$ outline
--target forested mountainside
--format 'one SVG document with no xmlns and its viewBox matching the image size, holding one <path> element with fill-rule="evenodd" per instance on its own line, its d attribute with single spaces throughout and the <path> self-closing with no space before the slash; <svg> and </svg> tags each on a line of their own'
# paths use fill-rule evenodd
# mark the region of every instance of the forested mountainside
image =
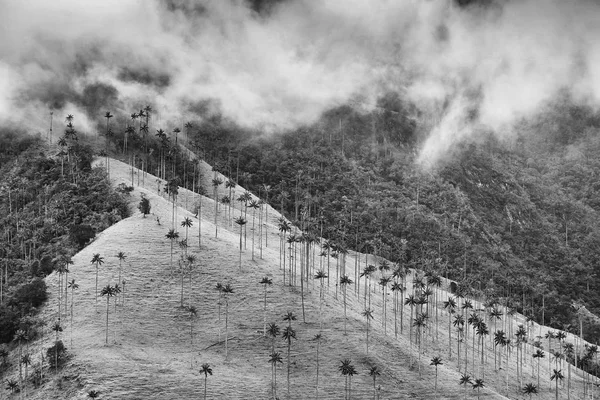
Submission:
<svg viewBox="0 0 600 400">
<path fill-rule="evenodd" d="M 0 266 L 2 271 L 0 282 L 0 344 L 12 341 L 16 331 L 20 329 L 29 334 L 32 340 L 39 331 L 35 317 L 37 310 L 47 298 L 46 284 L 42 278 L 56 270 L 65 275 L 65 289 L 71 257 L 93 239 L 96 234 L 130 214 L 125 199 L 126 189 L 120 192 L 115 191 L 107 180 L 105 169 L 91 167 L 93 152 L 91 146 L 79 143 L 76 133 L 64 141 L 64 151 L 58 146 L 49 146 L 41 138 L 8 132 L 0 136 Z"/>
<path fill-rule="evenodd" d="M 446 276 L 459 282 L 462 289 L 493 302 L 504 302 L 538 322 L 579 333 L 581 321 L 585 338 L 594 342 L 600 335 L 600 297 L 596 267 L 600 254 L 600 201 L 598 197 L 600 169 L 600 117 L 589 108 L 573 105 L 566 99 L 551 105 L 533 119 L 521 122 L 513 136 L 504 141 L 484 131 L 467 144 L 457 145 L 453 152 L 433 166 L 420 166 L 414 162 L 428 122 L 396 96 L 381 101 L 375 112 L 365 113 L 346 106 L 331 110 L 317 124 L 279 134 L 257 137 L 215 117 L 197 126 L 193 139 L 209 161 L 219 170 L 266 199 L 299 225 L 322 235 L 340 248 L 374 252 L 394 261 Z"/>
</svg>

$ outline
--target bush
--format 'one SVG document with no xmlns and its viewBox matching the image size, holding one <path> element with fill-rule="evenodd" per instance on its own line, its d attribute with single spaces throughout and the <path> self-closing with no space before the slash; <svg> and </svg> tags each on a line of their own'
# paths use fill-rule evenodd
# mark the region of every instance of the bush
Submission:
<svg viewBox="0 0 600 400">
<path fill-rule="evenodd" d="M 122 194 L 129 195 L 134 189 L 134 187 L 133 186 L 129 186 L 124 183 L 121 183 L 117 186 L 116 191 Z"/>
<path fill-rule="evenodd" d="M 78 249 L 82 249 L 89 241 L 95 237 L 96 233 L 92 226 L 88 224 L 78 224 L 76 225 L 72 225 L 70 229 L 69 237 L 72 242 L 77 245 Z"/>
<path fill-rule="evenodd" d="M 149 201 L 143 194 L 140 201 L 138 207 L 139 210 L 143 215 L 145 219 L 146 215 L 150 214 L 151 208 L 151 206 Z"/>
<path fill-rule="evenodd" d="M 66 348 L 61 340 L 57 340 L 54 345 L 48 348 L 46 353 L 48 362 L 52 368 L 61 367 L 65 362 L 67 357 L 67 353 Z"/>
<path fill-rule="evenodd" d="M 9 303 L 16 306 L 19 306 L 27 305 L 29 308 L 41 306 L 48 296 L 47 291 L 47 286 L 44 280 L 40 278 L 34 278 L 31 282 L 18 287 Z"/>
</svg>

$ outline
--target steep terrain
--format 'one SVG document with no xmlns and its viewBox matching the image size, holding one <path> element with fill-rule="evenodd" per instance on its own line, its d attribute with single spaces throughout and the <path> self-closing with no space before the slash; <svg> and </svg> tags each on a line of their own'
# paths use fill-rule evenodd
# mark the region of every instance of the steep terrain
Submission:
<svg viewBox="0 0 600 400">
<path fill-rule="evenodd" d="M 314 279 L 309 283 L 306 298 L 306 323 L 302 322 L 300 286 L 283 286 L 279 260 L 278 213 L 269 208 L 268 246 L 251 261 L 251 236 L 242 257 L 242 269 L 238 263 L 239 230 L 225 219 L 223 211 L 218 217 L 218 235 L 215 239 L 214 204 L 207 196 L 202 199 L 202 245 L 198 246 L 198 221 L 190 210 L 200 197 L 180 187 L 176 220 L 178 225 L 187 216 L 195 223 L 189 230 L 189 253 L 197 257 L 190 293 L 188 277 L 184 281 L 184 304 L 197 307 L 197 317 L 193 318 L 181 305 L 181 280 L 178 263 L 181 251 L 176 244 L 172 271 L 170 259 L 171 244 L 166 237 L 172 216 L 172 205 L 157 193 L 156 178 L 148 173 L 131 194 L 131 208 L 136 207 L 142 194 L 150 200 L 152 214 L 144 218 L 139 212 L 107 229 L 73 258 L 70 275 L 80 286 L 74 293 L 73 322 L 68 315 L 61 337 L 69 351 L 70 359 L 60 372 L 45 371 L 50 380 L 37 390 L 28 389 L 27 399 L 85 399 L 89 390 L 100 390 L 102 399 L 133 399 L 148 398 L 173 399 L 202 398 L 205 377 L 198 372 L 202 363 L 209 363 L 214 374 L 208 377 L 207 398 L 268 399 L 271 395 L 270 338 L 263 336 L 263 286 L 258 283 L 265 276 L 272 277 L 273 285 L 268 288 L 267 323 L 276 322 L 282 330 L 287 325 L 282 316 L 291 311 L 298 317 L 292 323 L 297 339 L 291 341 L 290 398 L 317 398 L 315 389 L 317 342 L 313 339 L 319 332 L 319 285 Z M 448 315 L 440 311 L 437 328 L 432 316 L 420 359 L 415 343 L 410 344 L 407 326 L 410 307 L 404 307 L 404 333 L 394 340 L 392 298 L 388 297 L 387 336 L 382 330 L 381 289 L 377 288 L 370 296 L 374 319 L 370 324 L 368 355 L 366 349 L 366 324 L 363 316 L 365 282 L 363 277 L 359 297 L 349 287 L 347 332 L 344 336 L 344 310 L 342 298 L 331 279 L 323 312 L 323 326 L 319 352 L 319 398 L 344 399 L 344 378 L 338 371 L 341 359 L 350 358 L 358 373 L 352 379 L 352 398 L 374 398 L 374 385 L 369 373 L 370 366 L 377 366 L 381 372 L 375 383 L 380 399 L 433 399 L 435 370 L 429 363 L 432 357 L 441 356 L 444 364 L 439 367 L 438 398 L 455 399 L 477 396 L 477 391 L 458 384 L 461 375 L 457 371 L 455 334 L 453 330 L 453 359 L 448 360 Z M 475 378 L 484 377 L 485 387 L 481 389 L 481 398 L 522 398 L 517 392 L 515 355 L 511 356 L 507 380 L 505 370 L 494 372 L 492 345 L 487 337 L 485 378 L 476 357 L 474 367 L 469 363 L 469 372 L 476 371 Z M 106 297 L 95 298 L 95 266 L 89 262 L 97 252 L 105 259 L 98 272 L 99 288 L 118 282 L 119 262 L 116 256 L 121 250 L 127 257 L 122 266 L 122 278 L 125 282 L 123 296 L 110 298 L 108 345 L 105 343 Z M 277 393 L 280 398 L 287 398 L 287 344 L 279 335 L 275 341 L 276 350 L 281 352 L 283 363 L 277 367 Z M 47 278 L 51 296 L 41 315 L 49 327 L 55 323 L 57 315 L 56 293 L 58 276 L 54 273 Z M 231 284 L 234 291 L 229 297 L 228 358 L 225 357 L 225 304 L 220 305 L 216 283 Z M 540 399 L 554 399 L 554 382 L 549 381 L 548 359 L 543 359 L 540 371 L 541 378 Z M 113 159 L 110 174 L 114 184 L 131 182 L 131 168 Z M 38 363 L 42 349 L 47 348 L 54 333 L 46 330 L 45 338 L 28 344 L 34 359 L 32 370 Z M 582 398 L 581 377 L 573 369 L 572 398 Z M 524 383 L 536 381 L 531 375 L 531 346 L 527 345 Z M 448 298 L 445 282 L 438 293 L 438 305 Z M 533 324 L 530 337 L 548 329 Z M 505 327 L 526 322 L 520 315 Z M 346 266 L 356 265 L 352 252 L 346 259 Z M 560 392 L 561 398 L 566 398 L 566 380 Z M 178 227 L 180 238 L 185 237 L 185 228 Z M 12 379 L 17 377 L 19 369 L 13 368 Z M 235 198 L 244 191 L 238 185 Z M 371 255 L 366 263 L 377 263 Z M 409 274 L 407 289 L 413 287 Z M 468 355 L 471 359 L 472 350 L 469 344 Z"/>
</svg>

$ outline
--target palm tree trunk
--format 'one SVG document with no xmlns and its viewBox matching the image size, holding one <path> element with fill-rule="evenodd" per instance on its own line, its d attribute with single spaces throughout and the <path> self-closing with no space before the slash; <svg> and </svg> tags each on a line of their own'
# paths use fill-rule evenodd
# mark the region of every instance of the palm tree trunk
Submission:
<svg viewBox="0 0 600 400">
<path fill-rule="evenodd" d="M 225 359 L 227 359 L 228 351 L 228 298 L 229 297 L 225 296 L 226 304 L 226 312 L 225 321 L 226 325 L 225 340 Z"/>
<path fill-rule="evenodd" d="M 107 294 L 107 306 L 106 323 L 106 345 L 108 342 L 108 332 L 109 314 L 109 300 L 110 298 Z"/>
<path fill-rule="evenodd" d="M 205 380 L 204 395 L 204 400 L 206 400 L 207 396 L 207 376 L 205 373 Z"/>
</svg>

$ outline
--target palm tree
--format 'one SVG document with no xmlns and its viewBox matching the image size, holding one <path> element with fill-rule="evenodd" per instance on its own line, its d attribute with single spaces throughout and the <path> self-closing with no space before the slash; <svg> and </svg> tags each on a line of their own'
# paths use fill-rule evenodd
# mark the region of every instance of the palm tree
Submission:
<svg viewBox="0 0 600 400">
<path fill-rule="evenodd" d="M 369 342 L 369 334 L 370 320 L 373 319 L 372 310 L 370 309 L 366 309 L 360 314 L 366 318 L 367 329 L 366 330 L 366 350 L 368 356 Z"/>
<path fill-rule="evenodd" d="M 411 313 L 410 316 L 411 326 L 409 326 L 409 341 L 412 346 L 412 325 L 414 308 L 417 304 L 417 300 L 413 294 L 410 294 L 405 300 L 404 304 L 410 306 Z"/>
<path fill-rule="evenodd" d="M 448 344 L 449 350 L 449 357 L 451 360 L 452 354 L 452 343 L 451 345 L 452 338 L 451 336 L 452 316 L 455 312 L 457 304 L 456 305 L 456 300 L 452 297 L 448 297 L 448 301 L 444 301 L 444 307 L 448 312 L 448 328 L 449 340 Z M 460 366 L 460 361 L 459 364 Z"/>
<path fill-rule="evenodd" d="M 63 329 L 59 322 L 57 322 L 53 325 L 52 330 L 56 333 L 55 350 L 55 372 L 57 371 L 58 367 L 58 360 L 59 340 L 59 335 L 63 330 Z"/>
<path fill-rule="evenodd" d="M 401 283 L 397 282 L 393 282 L 391 288 L 393 294 L 394 314 L 394 332 L 396 340 L 398 336 L 397 313 L 399 307 L 398 306 L 398 301 L 399 295 L 403 294 L 404 288 Z M 401 309 L 404 307 L 400 307 Z M 401 317 L 402 319 L 402 314 Z M 402 320 L 401 323 L 402 325 Z"/>
<path fill-rule="evenodd" d="M 252 210 L 252 260 L 254 260 L 254 256 L 255 238 L 254 240 L 255 234 L 255 216 L 256 210 L 260 207 L 259 202 L 255 200 L 251 200 L 248 205 Z"/>
<path fill-rule="evenodd" d="M 540 349 L 537 349 L 535 353 L 532 356 L 532 357 L 537 359 L 537 387 L 539 387 L 540 383 L 539 383 L 540 359 L 545 357 L 545 353 Z"/>
<path fill-rule="evenodd" d="M 323 289 L 324 281 L 327 277 L 327 275 L 324 271 L 320 270 L 315 274 L 314 278 L 320 280 L 320 295 L 319 299 L 320 299 L 319 305 L 320 305 L 319 309 L 320 329 L 321 331 L 322 329 L 322 308 L 324 295 L 323 294 Z"/>
<path fill-rule="evenodd" d="M 287 341 L 288 352 L 287 359 L 287 381 L 288 397 L 289 399 L 290 387 L 290 376 L 291 354 L 291 340 L 296 338 L 296 332 L 290 325 L 283 329 L 282 335 L 283 339 Z"/>
<path fill-rule="evenodd" d="M 282 217 L 281 217 L 278 222 L 279 231 L 281 232 L 280 255 L 280 269 L 281 267 L 281 260 L 283 260 L 283 283 L 285 286 L 285 273 L 286 267 L 285 262 L 286 258 L 285 249 L 286 235 L 291 229 L 289 222 Z M 291 286 L 291 276 L 289 280 Z"/>
<path fill-rule="evenodd" d="M 479 400 L 480 397 L 480 389 L 484 387 L 484 380 L 480 378 L 477 378 L 472 384 L 472 386 L 475 391 L 476 388 L 477 392 L 477 396 Z"/>
<path fill-rule="evenodd" d="M 102 265 L 104 262 L 104 258 L 99 255 L 101 254 L 97 253 L 96 252 L 93 256 L 92 260 L 90 262 L 95 265 L 96 269 L 96 277 L 95 300 L 97 304 L 98 284 L 98 273 L 99 265 Z"/>
<path fill-rule="evenodd" d="M 443 364 L 442 359 L 440 356 L 436 356 L 431 359 L 430 365 L 434 366 L 435 368 L 435 383 L 434 390 L 435 396 L 437 399 L 437 391 L 438 371 L 438 367 Z"/>
<path fill-rule="evenodd" d="M 320 342 L 322 338 L 321 334 L 318 334 L 312 339 L 317 342 L 316 355 L 316 399 L 318 399 L 319 395 L 319 352 Z"/>
<path fill-rule="evenodd" d="M 417 336 L 418 348 L 419 358 L 418 362 L 419 366 L 418 368 L 420 376 L 421 372 L 421 362 L 420 364 L 421 352 L 422 340 L 427 322 L 428 317 L 426 313 L 419 313 L 413 322 L 413 326 L 416 328 Z"/>
<path fill-rule="evenodd" d="M 10 390 L 12 395 L 16 389 L 17 390 L 19 387 L 19 383 L 16 381 L 12 379 L 11 379 L 6 380 L 7 387 L 6 385 L 6 390 Z"/>
<path fill-rule="evenodd" d="M 98 398 L 100 396 L 100 392 L 95 390 L 90 390 L 88 393 L 88 397 L 94 399 Z"/>
<path fill-rule="evenodd" d="M 344 309 L 344 335 L 347 335 L 346 327 L 347 321 L 346 307 L 346 303 L 347 285 L 349 285 L 353 283 L 353 282 L 347 275 L 343 275 L 340 279 L 340 285 L 341 285 L 343 289 L 343 293 L 344 299 L 343 297 Z"/>
<path fill-rule="evenodd" d="M 187 244 L 188 238 L 188 229 L 193 226 L 192 220 L 190 218 L 186 217 L 181 223 L 181 227 L 185 227 L 185 238 Z M 187 254 L 187 249 L 186 251 L 186 256 Z"/>
<path fill-rule="evenodd" d="M 228 351 L 228 301 L 229 295 L 234 293 L 234 291 L 230 284 L 226 284 L 222 289 L 222 292 L 225 299 L 226 306 L 225 325 L 226 329 L 225 336 L 225 359 L 227 359 Z"/>
<path fill-rule="evenodd" d="M 381 375 L 380 374 L 379 368 L 376 366 L 371 366 L 370 371 L 369 369 L 369 374 L 373 379 L 373 384 L 374 396 L 372 397 L 376 398 L 377 397 L 376 380 L 377 376 Z M 436 376 L 437 378 L 437 374 L 436 372 Z M 437 389 L 437 384 L 436 387 Z"/>
<path fill-rule="evenodd" d="M 122 266 L 122 262 L 124 262 L 127 256 L 126 256 L 124 252 L 120 251 L 119 253 L 118 251 L 117 257 L 119 260 L 119 272 L 118 283 L 121 283 L 121 276 Z"/>
<path fill-rule="evenodd" d="M 200 373 L 205 375 L 204 395 L 204 399 L 206 400 L 207 396 L 207 376 L 211 374 L 211 377 L 213 372 L 212 369 L 208 363 L 203 363 L 201 366 Z"/>
<path fill-rule="evenodd" d="M 223 182 L 222 178 L 217 178 L 215 177 L 212 181 L 214 195 L 215 211 L 215 217 L 214 215 L 215 221 L 215 238 L 219 237 L 218 236 L 218 188 Z M 216 172 L 215 171 L 215 176 L 216 176 Z"/>
<path fill-rule="evenodd" d="M 244 218 L 240 216 L 241 217 L 236 218 L 234 222 L 238 225 L 240 226 L 240 235 L 239 256 L 239 261 L 240 271 L 242 268 L 242 249 L 243 251 L 242 245 L 243 227 L 247 222 Z"/>
<path fill-rule="evenodd" d="M 19 355 L 18 360 L 21 360 L 23 356 L 22 353 L 22 342 L 25 341 L 29 340 L 29 339 L 25 331 L 21 329 L 20 329 L 15 332 L 13 340 L 18 342 L 19 350 Z M 19 387 L 21 388 L 23 387 L 23 383 L 21 363 L 19 363 Z"/>
<path fill-rule="evenodd" d="M 271 186 L 264 183 L 262 187 L 265 193 L 265 247 L 268 247 L 268 215 L 269 197 L 269 193 L 271 190 Z"/>
<path fill-rule="evenodd" d="M 387 319 L 386 305 L 387 301 L 386 302 L 387 287 L 388 283 L 392 280 L 390 279 L 392 278 L 384 276 L 380 278 L 379 284 L 382 288 L 382 304 L 383 310 L 382 323 L 384 330 L 384 335 L 386 335 Z M 382 264 L 382 266 L 384 265 L 386 264 Z"/>
<path fill-rule="evenodd" d="M 166 235 L 165 236 L 166 238 L 170 240 L 171 244 L 170 257 L 171 273 L 173 270 L 173 245 L 175 240 L 179 238 L 179 234 L 174 230 L 176 229 L 170 229 Z"/>
<path fill-rule="evenodd" d="M 532 383 L 527 383 L 522 389 L 523 394 L 528 395 L 529 395 L 530 400 L 532 399 L 532 395 L 534 394 L 538 394 L 538 386 L 540 385 L 537 386 Z"/>
<path fill-rule="evenodd" d="M 273 400 L 277 399 L 276 392 L 276 375 L 277 363 L 282 363 L 282 358 L 280 353 L 278 352 L 272 352 L 270 355 L 269 363 L 270 362 L 272 366 L 272 388 Z"/>
<path fill-rule="evenodd" d="M 190 306 L 186 307 L 186 311 L 188 312 L 190 319 L 190 343 L 192 347 L 193 345 L 193 321 L 194 317 L 196 317 L 198 313 L 198 311 L 196 307 L 192 305 L 188 305 Z"/>
<path fill-rule="evenodd" d="M 73 302 L 74 295 L 74 291 L 78 289 L 79 285 L 75 282 L 75 279 L 72 279 L 68 284 L 68 288 L 71 289 L 71 299 L 70 314 L 71 334 L 71 348 L 72 346 L 72 338 L 73 318 L 73 306 L 74 300 Z"/>
<path fill-rule="evenodd" d="M 564 346 L 565 356 L 567 360 L 568 375 L 567 376 L 567 392 L 568 398 L 570 398 L 571 376 L 571 363 L 575 361 L 574 358 L 574 347 L 573 343 L 565 343 Z M 538 387 L 539 385 L 539 371 L 538 373 Z M 538 367 L 538 372 L 539 370 L 539 365 Z"/>
<path fill-rule="evenodd" d="M 460 380 L 459 379 L 459 384 L 464 386 L 464 397 L 466 400 L 466 391 L 467 385 L 472 384 L 471 376 L 465 373 L 466 374 L 462 374 Z"/>
<path fill-rule="evenodd" d="M 109 305 L 110 297 L 114 297 L 117 293 L 114 286 L 108 285 L 101 290 L 101 296 L 106 296 L 107 298 L 106 322 L 106 340 L 105 342 L 107 345 L 108 341 L 108 336 L 109 314 Z"/>
<path fill-rule="evenodd" d="M 561 382 L 564 377 L 560 370 L 553 369 L 553 371 L 551 377 L 551 381 L 555 380 L 555 396 L 556 400 L 560 399 L 559 398 L 558 393 L 558 385 L 559 379 Z"/>
<path fill-rule="evenodd" d="M 20 362 L 22 364 L 25 366 L 25 379 L 24 377 L 25 383 L 26 383 L 28 379 L 28 366 L 31 365 L 32 359 L 31 361 L 31 356 L 27 353 L 21 357 Z M 25 391 L 24 395 L 26 399 L 27 397 L 27 386 L 26 384 L 21 387 Z"/>
<path fill-rule="evenodd" d="M 280 332 L 280 328 L 274 323 L 270 323 L 268 328 L 267 331 L 269 335 L 272 339 L 272 353 L 274 353 L 275 349 L 274 350 L 275 344 L 275 339 L 279 333 Z"/>
<path fill-rule="evenodd" d="M 341 361 L 341 365 L 337 368 L 340 372 L 345 378 L 345 398 L 350 400 L 351 394 L 351 378 L 357 373 L 354 367 L 349 359 L 345 359 Z"/>
<path fill-rule="evenodd" d="M 264 285 L 264 309 L 263 307 L 264 315 L 264 324 L 263 333 L 266 338 L 266 314 L 267 294 L 267 290 L 268 286 L 272 285 L 272 279 L 269 278 L 265 276 L 265 277 L 261 278 L 263 279 L 258 283 Z"/>
</svg>

